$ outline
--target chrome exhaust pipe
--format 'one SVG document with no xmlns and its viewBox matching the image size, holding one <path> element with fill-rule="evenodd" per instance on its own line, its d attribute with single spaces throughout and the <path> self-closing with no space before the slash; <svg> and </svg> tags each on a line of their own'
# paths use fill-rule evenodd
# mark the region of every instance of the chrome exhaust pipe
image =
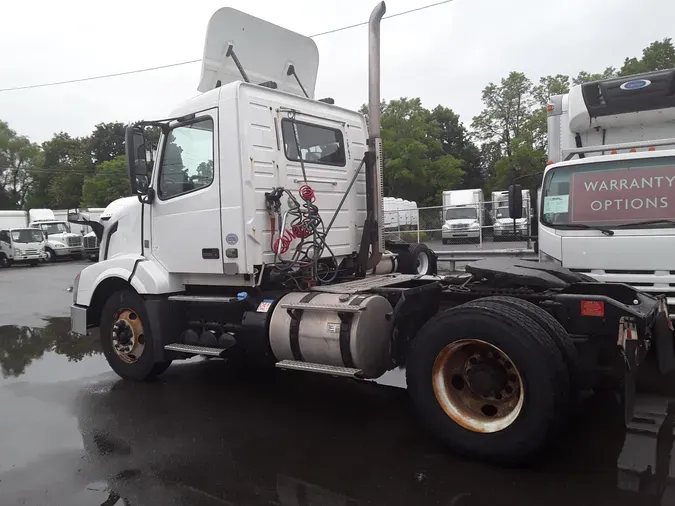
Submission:
<svg viewBox="0 0 675 506">
<path fill-rule="evenodd" d="M 384 250 L 383 219 L 383 161 L 382 154 L 380 96 L 380 23 L 386 11 L 385 2 L 380 2 L 371 13 L 369 21 L 369 104 L 368 108 L 369 148 L 371 154 L 372 166 L 367 174 L 367 190 L 368 198 L 367 207 L 368 213 L 376 225 L 376 230 L 372 233 L 371 252 L 368 262 L 368 269 L 373 269 L 380 261 Z"/>
</svg>

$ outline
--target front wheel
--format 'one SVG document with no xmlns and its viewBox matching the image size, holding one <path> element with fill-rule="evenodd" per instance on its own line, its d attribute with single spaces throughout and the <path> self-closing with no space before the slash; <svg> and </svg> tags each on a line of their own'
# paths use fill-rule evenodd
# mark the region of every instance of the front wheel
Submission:
<svg viewBox="0 0 675 506">
<path fill-rule="evenodd" d="M 53 250 L 49 248 L 47 248 L 44 253 L 45 257 L 45 262 L 51 263 L 55 262 L 56 258 L 56 256 Z"/>
<path fill-rule="evenodd" d="M 431 432 L 456 452 L 473 457 L 503 463 L 518 464 L 530 461 L 544 448 L 557 429 L 556 419 L 567 410 L 569 382 L 562 356 L 547 334 L 536 322 L 512 308 L 496 305 L 485 307 L 462 305 L 443 312 L 425 324 L 415 336 L 407 358 L 406 370 L 408 391 L 418 415 Z"/>
<path fill-rule="evenodd" d="M 121 290 L 112 294 L 104 306 L 101 317 L 100 332 L 103 352 L 111 368 L 121 377 L 125 379 L 140 381 L 152 379 L 161 374 L 168 368 L 171 362 L 155 362 L 154 357 L 154 343 L 151 332 L 150 324 L 143 300 L 137 293 L 131 290 Z"/>
<path fill-rule="evenodd" d="M 0 268 L 9 268 L 11 265 L 11 261 L 3 254 L 1 255 L 0 256 Z"/>
</svg>

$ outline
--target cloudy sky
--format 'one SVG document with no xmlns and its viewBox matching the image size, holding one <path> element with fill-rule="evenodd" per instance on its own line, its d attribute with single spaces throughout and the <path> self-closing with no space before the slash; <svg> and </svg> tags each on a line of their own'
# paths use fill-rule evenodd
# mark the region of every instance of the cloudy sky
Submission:
<svg viewBox="0 0 675 506">
<path fill-rule="evenodd" d="M 576 74 L 579 70 L 598 71 L 611 64 L 619 67 L 626 55 L 636 55 L 653 40 L 674 36 L 675 2 L 667 0 L 455 0 L 450 3 L 382 22 L 382 95 L 384 99 L 419 96 L 427 108 L 440 104 L 453 108 L 467 125 L 481 109 L 480 92 L 489 81 L 497 81 L 511 70 L 523 71 L 532 79 L 555 73 Z M 2 29 L 0 33 L 0 89 L 113 73 L 201 58 L 206 26 L 212 13 L 222 6 L 231 6 L 307 36 L 367 20 L 375 0 L 194 0 L 175 4 L 168 0 L 82 1 L 78 0 L 2 2 Z M 96 123 L 104 121 L 125 121 L 162 116 L 182 101 L 196 94 L 201 68 L 198 63 L 156 71 L 88 82 L 28 90 L 0 92 L 0 118 L 35 141 L 45 141 L 55 132 L 64 131 L 76 136 L 88 134 Z M 364 26 L 315 38 L 321 56 L 316 97 L 331 96 L 341 105 L 354 109 L 367 100 L 367 30 Z M 431 0 L 387 0 L 387 15 L 436 2 Z"/>
</svg>

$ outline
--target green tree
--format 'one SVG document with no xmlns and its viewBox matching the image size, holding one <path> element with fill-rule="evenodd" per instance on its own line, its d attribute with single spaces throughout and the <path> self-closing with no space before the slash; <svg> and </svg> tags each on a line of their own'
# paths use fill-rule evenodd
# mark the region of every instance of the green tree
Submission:
<svg viewBox="0 0 675 506">
<path fill-rule="evenodd" d="M 626 58 L 618 74 L 621 76 L 625 76 L 647 72 L 667 69 L 675 67 L 675 49 L 671 38 L 665 38 L 660 41 L 653 41 L 650 45 L 643 49 L 641 58 Z"/>
<path fill-rule="evenodd" d="M 439 137 L 444 153 L 462 161 L 461 167 L 464 172 L 462 184 L 466 188 L 483 188 L 485 181 L 485 175 L 482 170 L 480 152 L 477 146 L 471 141 L 467 130 L 461 122 L 458 115 L 448 108 L 439 105 L 431 111 L 431 120 L 436 122 L 440 130 Z"/>
<path fill-rule="evenodd" d="M 611 66 L 606 67 L 604 71 L 600 73 L 591 73 L 584 71 L 579 72 L 573 80 L 574 85 L 582 84 L 586 82 L 607 79 L 612 77 L 616 77 L 617 71 L 615 67 Z"/>
<path fill-rule="evenodd" d="M 439 204 L 442 191 L 454 188 L 461 183 L 464 173 L 461 160 L 445 153 L 441 139 L 441 129 L 438 123 L 432 119 L 431 113 L 422 106 L 419 98 L 403 98 L 385 103 L 381 120 L 384 155 L 384 182 L 385 194 L 415 201 L 421 206 Z"/>
<path fill-rule="evenodd" d="M 484 109 L 479 115 L 473 118 L 472 127 L 478 139 L 484 142 L 496 143 L 505 156 L 511 156 L 511 141 L 519 136 L 522 127 L 530 119 L 533 100 L 531 81 L 522 73 L 513 71 L 508 77 L 501 80 L 500 84 L 490 83 L 483 89 L 482 98 Z"/>
<path fill-rule="evenodd" d="M 101 123 L 97 124 L 88 139 L 89 150 L 94 163 L 99 164 L 103 162 L 110 161 L 125 154 L 125 124 L 118 122 L 112 122 L 108 123 Z"/>
<path fill-rule="evenodd" d="M 27 137 L 19 135 L 13 130 L 9 126 L 6 122 L 0 121 L 0 209 L 19 209 L 25 207 L 27 196 L 33 184 L 33 179 L 37 169 L 40 165 L 41 153 L 38 145 L 31 142 Z"/>
<path fill-rule="evenodd" d="M 86 176 L 93 175 L 93 166 L 87 138 L 74 138 L 63 131 L 54 135 L 52 139 L 43 143 L 42 148 L 43 153 L 42 164 L 35 176 L 27 205 L 29 207 L 70 208 L 79 206 L 82 189 L 82 185 Z"/>
<path fill-rule="evenodd" d="M 119 198 L 130 195 L 130 186 L 128 178 L 126 160 L 126 156 L 119 156 L 112 160 L 104 162 L 96 166 L 95 175 L 91 177 L 86 178 L 82 187 L 82 198 L 81 205 L 84 207 L 105 207 L 111 202 Z"/>
</svg>

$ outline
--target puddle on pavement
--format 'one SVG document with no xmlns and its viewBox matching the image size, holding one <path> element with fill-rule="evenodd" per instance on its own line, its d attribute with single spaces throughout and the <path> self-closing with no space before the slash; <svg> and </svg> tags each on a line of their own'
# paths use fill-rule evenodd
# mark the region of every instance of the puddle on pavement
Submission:
<svg viewBox="0 0 675 506">
<path fill-rule="evenodd" d="M 82 338 L 69 333 L 68 318 L 47 319 L 44 328 L 0 326 L 0 363 L 4 384 L 0 380 L 0 504 L 138 505 L 153 504 L 256 505 L 260 504 L 305 505 L 438 504 L 458 506 L 559 505 L 668 506 L 668 499 L 656 500 L 644 493 L 619 490 L 616 464 L 626 435 L 610 416 L 611 408 L 594 401 L 536 469 L 507 469 L 492 467 L 451 456 L 425 435 L 411 413 L 404 389 L 287 371 L 272 371 L 269 377 L 233 375 L 222 361 L 209 360 L 175 364 L 157 381 L 149 383 L 122 382 L 110 373 L 94 337 Z M 405 386 L 404 371 L 394 370 L 381 379 L 383 385 Z"/>
</svg>

